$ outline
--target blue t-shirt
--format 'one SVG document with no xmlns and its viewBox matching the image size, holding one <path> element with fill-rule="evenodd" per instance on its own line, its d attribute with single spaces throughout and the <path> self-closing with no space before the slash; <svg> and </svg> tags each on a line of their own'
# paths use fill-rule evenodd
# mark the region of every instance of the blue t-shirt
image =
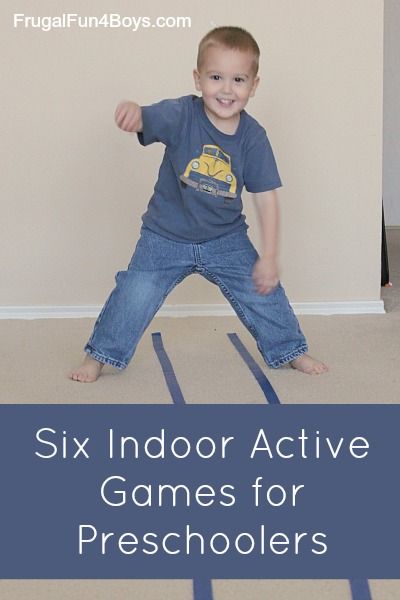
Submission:
<svg viewBox="0 0 400 600">
<path fill-rule="evenodd" d="M 154 142 L 162 142 L 166 147 L 157 182 L 146 212 L 142 217 L 144 225 L 164 237 L 183 242 L 198 242 L 210 240 L 233 231 L 245 223 L 241 194 L 244 186 L 249 192 L 262 192 L 280 187 L 281 183 L 273 153 L 265 131 L 244 109 L 240 114 L 240 120 L 236 133 L 232 135 L 225 134 L 217 129 L 206 115 L 202 98 L 192 95 L 172 100 L 164 100 L 150 106 L 142 107 L 143 130 L 138 136 L 140 143 L 145 146 Z"/>
</svg>

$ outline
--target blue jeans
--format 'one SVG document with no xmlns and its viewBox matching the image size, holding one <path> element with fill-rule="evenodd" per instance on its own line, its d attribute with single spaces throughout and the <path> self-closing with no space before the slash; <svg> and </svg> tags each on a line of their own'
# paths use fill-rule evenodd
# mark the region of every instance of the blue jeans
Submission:
<svg viewBox="0 0 400 600">
<path fill-rule="evenodd" d="M 163 237 L 142 226 L 141 236 L 127 270 L 118 272 L 116 276 L 116 286 L 106 302 L 95 324 L 92 335 L 84 350 L 98 361 L 122 369 L 127 366 L 143 333 L 171 290 L 188 275 L 198 273 L 219 287 L 243 323 L 255 339 L 259 350 L 267 364 L 274 368 L 284 365 L 307 351 L 307 343 L 280 283 L 269 295 L 260 295 L 255 290 L 252 278 L 252 270 L 258 255 L 250 241 L 244 227 L 222 237 L 201 243 L 181 243 Z"/>
</svg>

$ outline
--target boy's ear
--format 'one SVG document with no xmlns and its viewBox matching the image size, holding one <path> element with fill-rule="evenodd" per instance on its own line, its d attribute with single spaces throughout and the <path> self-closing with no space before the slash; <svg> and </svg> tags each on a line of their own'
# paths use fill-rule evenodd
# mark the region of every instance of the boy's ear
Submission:
<svg viewBox="0 0 400 600">
<path fill-rule="evenodd" d="M 194 69 L 193 72 L 194 81 L 196 90 L 199 91 L 201 91 L 200 80 L 200 75 L 197 69 Z"/>
<path fill-rule="evenodd" d="M 255 77 L 252 88 L 250 93 L 250 97 L 252 97 L 254 96 L 260 80 L 259 76 Z"/>
</svg>

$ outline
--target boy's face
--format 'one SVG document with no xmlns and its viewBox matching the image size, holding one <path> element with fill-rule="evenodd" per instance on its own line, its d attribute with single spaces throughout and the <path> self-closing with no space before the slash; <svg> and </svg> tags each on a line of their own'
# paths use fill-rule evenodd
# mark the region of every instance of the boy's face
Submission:
<svg viewBox="0 0 400 600">
<path fill-rule="evenodd" d="M 194 70 L 194 77 L 196 89 L 201 91 L 207 115 L 217 128 L 228 129 L 238 124 L 240 111 L 245 107 L 250 97 L 254 96 L 259 81 L 254 72 L 254 61 L 252 53 L 227 48 L 221 45 L 214 45 L 207 48 L 204 52 L 202 63 L 199 70 Z"/>
</svg>

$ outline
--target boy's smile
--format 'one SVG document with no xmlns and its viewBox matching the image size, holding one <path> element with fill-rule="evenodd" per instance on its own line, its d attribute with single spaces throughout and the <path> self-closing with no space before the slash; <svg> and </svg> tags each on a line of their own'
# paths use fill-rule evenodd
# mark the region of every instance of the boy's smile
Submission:
<svg viewBox="0 0 400 600">
<path fill-rule="evenodd" d="M 254 59 L 252 53 L 228 48 L 221 45 L 213 45 L 205 50 L 203 60 L 199 70 L 194 70 L 195 88 L 202 93 L 205 111 L 212 123 L 221 131 L 228 134 L 234 134 L 239 123 L 241 110 L 245 107 L 250 97 L 254 96 L 259 79 L 254 72 Z"/>
</svg>

